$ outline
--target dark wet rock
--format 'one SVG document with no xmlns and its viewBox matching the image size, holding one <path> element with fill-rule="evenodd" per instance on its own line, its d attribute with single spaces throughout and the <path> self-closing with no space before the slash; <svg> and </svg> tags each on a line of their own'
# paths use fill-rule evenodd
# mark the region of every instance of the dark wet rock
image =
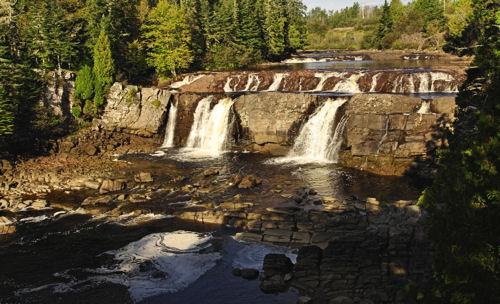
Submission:
<svg viewBox="0 0 500 304">
<path fill-rule="evenodd" d="M 238 186 L 238 188 L 242 189 L 246 189 L 251 188 L 255 186 L 259 185 L 262 183 L 262 179 L 252 174 L 245 176 L 241 181 Z"/>
<path fill-rule="evenodd" d="M 263 277 L 270 277 L 276 275 L 281 275 L 283 276 L 288 273 L 292 271 L 294 266 L 290 259 L 286 255 L 282 254 L 268 254 L 264 257 L 263 268 Z"/>
<path fill-rule="evenodd" d="M 203 176 L 207 177 L 215 175 L 218 175 L 219 173 L 220 172 L 216 169 L 207 169 L 205 170 L 204 170 L 202 174 L 203 174 Z"/>
<path fill-rule="evenodd" d="M 104 180 L 102 183 L 99 191 L 101 194 L 111 192 L 120 191 L 126 189 L 126 182 L 122 180 L 115 180 L 107 179 L 109 180 Z"/>
<path fill-rule="evenodd" d="M 148 183 L 153 182 L 153 178 L 151 173 L 149 172 L 140 172 L 134 176 L 134 180 L 139 183 Z"/>
<path fill-rule="evenodd" d="M 256 269 L 242 269 L 241 272 L 241 277 L 248 280 L 253 280 L 257 279 L 259 275 L 259 271 Z"/>
<path fill-rule="evenodd" d="M 261 281 L 260 285 L 260 289 L 265 293 L 276 293 L 283 292 L 287 290 L 288 286 L 284 279 L 284 276 L 279 275 L 275 275 L 273 276 L 267 277 Z"/>
<path fill-rule="evenodd" d="M 234 268 L 232 271 L 232 275 L 235 276 L 240 277 L 242 274 L 242 270 L 238 268 Z"/>
</svg>

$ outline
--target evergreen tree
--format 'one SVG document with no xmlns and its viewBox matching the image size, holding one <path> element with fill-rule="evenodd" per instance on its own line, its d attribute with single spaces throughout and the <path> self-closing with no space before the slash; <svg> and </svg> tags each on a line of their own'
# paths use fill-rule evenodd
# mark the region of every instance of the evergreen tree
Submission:
<svg viewBox="0 0 500 304">
<path fill-rule="evenodd" d="M 83 101 L 88 100 L 92 98 L 94 93 L 94 83 L 95 81 L 91 66 L 85 65 L 78 73 L 75 82 L 75 90 L 74 95 L 75 99 L 79 101 Z"/>
<path fill-rule="evenodd" d="M 463 32 L 464 41 L 468 41 L 467 47 L 460 43 L 460 48 L 465 47 L 468 54 L 474 54 L 475 58 L 457 98 L 458 110 L 458 118 L 448 135 L 449 146 L 441 151 L 439 172 L 432 186 L 425 191 L 419 202 L 429 213 L 429 237 L 435 250 L 433 266 L 435 271 L 435 282 L 431 291 L 425 294 L 425 303 L 458 303 L 462 304 L 483 303 L 500 303 L 500 227 L 497 222 L 500 217 L 500 108 L 498 100 L 500 93 L 500 52 L 499 29 L 500 25 L 499 4 L 494 0 L 478 0 L 473 3 L 473 14 Z"/>
<path fill-rule="evenodd" d="M 388 5 L 387 0 L 385 0 L 384 5 L 382 10 L 382 14 L 380 18 L 375 39 L 375 45 L 380 49 L 389 47 L 386 45 L 384 45 L 383 39 L 390 33 L 392 32 L 393 22 L 390 10 L 390 6 Z"/>
<path fill-rule="evenodd" d="M 264 10 L 265 16 L 265 22 L 264 24 L 265 28 L 266 44 L 268 51 L 268 57 L 271 59 L 275 59 L 279 60 L 285 52 L 287 46 L 286 41 L 287 36 L 286 21 L 285 15 L 283 9 L 283 0 L 265 0 Z"/>
<path fill-rule="evenodd" d="M 446 20 L 445 20 L 443 8 L 439 0 L 418 0 L 414 3 L 414 7 L 424 18 L 423 31 L 425 32 L 429 31 L 431 26 L 436 25 L 440 28 L 444 26 Z"/>
<path fill-rule="evenodd" d="M 398 23 L 404 16 L 405 12 L 405 8 L 401 0 L 391 0 L 390 7 L 391 18 L 394 24 Z"/>
<path fill-rule="evenodd" d="M 94 61 L 93 72 L 95 77 L 96 85 L 96 91 L 98 87 L 107 88 L 111 86 L 113 82 L 114 70 L 114 63 L 112 55 L 111 50 L 110 42 L 103 26 L 94 48 L 94 55 L 93 57 Z"/>
<path fill-rule="evenodd" d="M 150 66 L 154 67 L 157 73 L 164 77 L 172 76 L 175 77 L 179 71 L 187 69 L 194 59 L 189 46 L 191 39 L 189 26 L 184 9 L 175 4 L 172 4 L 165 0 L 160 0 L 157 6 L 149 14 L 142 28 L 144 37 L 148 51 L 147 60 Z"/>
</svg>

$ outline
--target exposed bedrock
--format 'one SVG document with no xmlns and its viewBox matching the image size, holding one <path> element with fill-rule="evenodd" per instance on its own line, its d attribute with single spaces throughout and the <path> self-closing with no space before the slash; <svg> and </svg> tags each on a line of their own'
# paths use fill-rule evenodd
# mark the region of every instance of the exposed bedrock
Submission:
<svg viewBox="0 0 500 304">
<path fill-rule="evenodd" d="M 155 88 L 140 88 L 136 86 L 125 86 L 119 83 L 115 83 L 111 88 L 107 99 L 107 103 L 102 118 L 102 124 L 108 129 L 124 130 L 129 133 L 145 136 L 150 136 L 160 133 L 160 129 L 166 121 L 166 115 L 170 99 L 172 95 L 169 91 Z"/>
<path fill-rule="evenodd" d="M 340 151 L 339 164 L 385 175 L 401 175 L 413 165 L 417 159 L 420 162 L 428 159 L 428 153 L 442 144 L 442 128 L 453 119 L 455 107 L 454 97 L 441 97 L 428 100 L 399 94 L 358 94 L 348 98 L 338 111 L 335 120 L 335 126 L 342 119 L 347 120 L 340 138 L 343 142 Z M 302 93 L 270 92 L 257 92 L 259 93 L 233 95 L 234 102 L 231 112 L 231 120 L 232 148 L 258 151 L 275 155 L 284 155 L 289 151 L 302 127 L 316 110 L 331 97 Z M 190 93 L 174 93 L 165 89 L 140 88 L 115 84 L 111 89 L 107 104 L 101 123 L 107 129 L 119 129 L 129 133 L 147 136 L 164 134 L 169 109 L 172 104 L 176 104 L 177 116 L 174 133 L 174 146 L 185 146 L 193 121 L 194 113 L 198 104 L 208 94 Z M 211 94 L 212 107 L 227 95 L 223 94 Z"/>
<path fill-rule="evenodd" d="M 464 71 L 451 69 L 450 67 L 438 67 L 432 70 L 422 69 L 394 69 L 368 70 L 364 69 L 350 70 L 332 70 L 262 71 L 247 71 L 191 74 L 174 83 L 170 86 L 182 92 L 211 93 L 260 91 L 286 91 L 290 92 L 313 91 L 341 92 L 350 93 L 371 92 L 394 93 L 456 92 L 464 79 Z"/>
</svg>

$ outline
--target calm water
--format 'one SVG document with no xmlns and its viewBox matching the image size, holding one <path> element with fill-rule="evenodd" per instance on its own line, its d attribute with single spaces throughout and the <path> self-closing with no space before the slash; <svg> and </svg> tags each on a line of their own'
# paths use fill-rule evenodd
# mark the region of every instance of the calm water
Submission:
<svg viewBox="0 0 500 304">
<path fill-rule="evenodd" d="M 235 231 L 230 228 L 197 224 L 170 217 L 142 217 L 138 220 L 131 216 L 123 216 L 117 220 L 74 213 L 58 214 L 54 210 L 30 214 L 34 222 L 20 225 L 14 238 L 0 242 L 0 288 L 1 302 L 12 303 L 129 303 L 133 302 L 160 303 L 296 303 L 297 294 L 294 290 L 278 295 L 263 294 L 258 287 L 259 281 L 248 281 L 231 275 L 233 267 L 260 267 L 265 253 L 287 251 L 282 248 L 273 248 L 236 242 L 231 237 Z M 278 187 L 285 193 L 292 193 L 300 187 L 314 188 L 320 196 L 348 197 L 354 195 L 362 198 L 382 196 L 392 199 L 416 199 L 421 188 L 407 179 L 376 176 L 334 165 L 278 165 L 268 164 L 270 157 L 251 153 L 226 153 L 221 158 L 190 161 L 182 160 L 182 155 L 174 148 L 161 157 L 143 154 L 127 156 L 131 168 L 151 171 L 158 181 L 167 181 L 182 175 L 190 182 L 208 168 L 220 170 L 217 180 L 224 181 L 234 174 L 254 174 L 264 179 L 262 187 L 243 191 L 247 198 L 256 200 L 264 207 L 282 204 L 286 200 L 272 191 Z M 154 290 L 177 280 L 170 277 L 178 271 L 170 264 L 160 259 L 147 263 L 134 261 L 138 256 L 157 251 L 158 242 L 147 243 L 135 252 L 128 247 L 144 242 L 153 234 L 168 236 L 177 231 L 209 233 L 211 239 L 197 253 L 168 251 L 168 246 L 158 251 L 172 254 L 187 273 L 203 268 L 199 278 L 188 278 L 188 286 L 176 287 L 176 293 Z M 133 257 L 126 261 L 132 270 L 123 272 L 117 259 L 124 250 Z M 231 189 L 219 195 L 217 200 L 228 199 L 242 191 Z M 186 200 L 186 195 L 165 198 L 165 204 Z M 137 286 L 145 285 L 145 290 L 149 290 L 150 294 L 137 296 Z M 77 202 L 86 196 L 81 194 L 62 197 Z M 47 219 L 39 218 L 45 214 Z"/>
</svg>

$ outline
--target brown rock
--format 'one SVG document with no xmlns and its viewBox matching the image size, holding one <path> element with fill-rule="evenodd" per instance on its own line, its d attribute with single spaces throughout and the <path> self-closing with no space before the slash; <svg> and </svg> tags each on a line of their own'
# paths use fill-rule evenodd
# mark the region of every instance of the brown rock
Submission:
<svg viewBox="0 0 500 304">
<path fill-rule="evenodd" d="M 150 172 L 140 172 L 134 176 L 134 180 L 139 183 L 148 183 L 153 182 L 153 178 Z"/>
<path fill-rule="evenodd" d="M 204 171 L 203 170 L 203 175 L 206 177 L 215 175 L 219 174 L 219 171 L 215 169 L 208 169 Z"/>
<path fill-rule="evenodd" d="M 238 188 L 242 189 L 246 189 L 251 188 L 262 183 L 262 179 L 259 178 L 252 174 L 249 175 L 242 179 L 238 186 Z"/>
<path fill-rule="evenodd" d="M 107 179 L 109 180 L 104 180 L 101 185 L 99 192 L 100 193 L 102 194 L 110 192 L 119 191 L 126 189 L 126 185 L 125 181 L 121 180 L 115 180 Z"/>
<path fill-rule="evenodd" d="M 238 186 L 242 180 L 243 179 L 241 175 L 239 174 L 234 174 L 230 179 L 228 182 L 229 185 L 234 186 Z"/>
</svg>

